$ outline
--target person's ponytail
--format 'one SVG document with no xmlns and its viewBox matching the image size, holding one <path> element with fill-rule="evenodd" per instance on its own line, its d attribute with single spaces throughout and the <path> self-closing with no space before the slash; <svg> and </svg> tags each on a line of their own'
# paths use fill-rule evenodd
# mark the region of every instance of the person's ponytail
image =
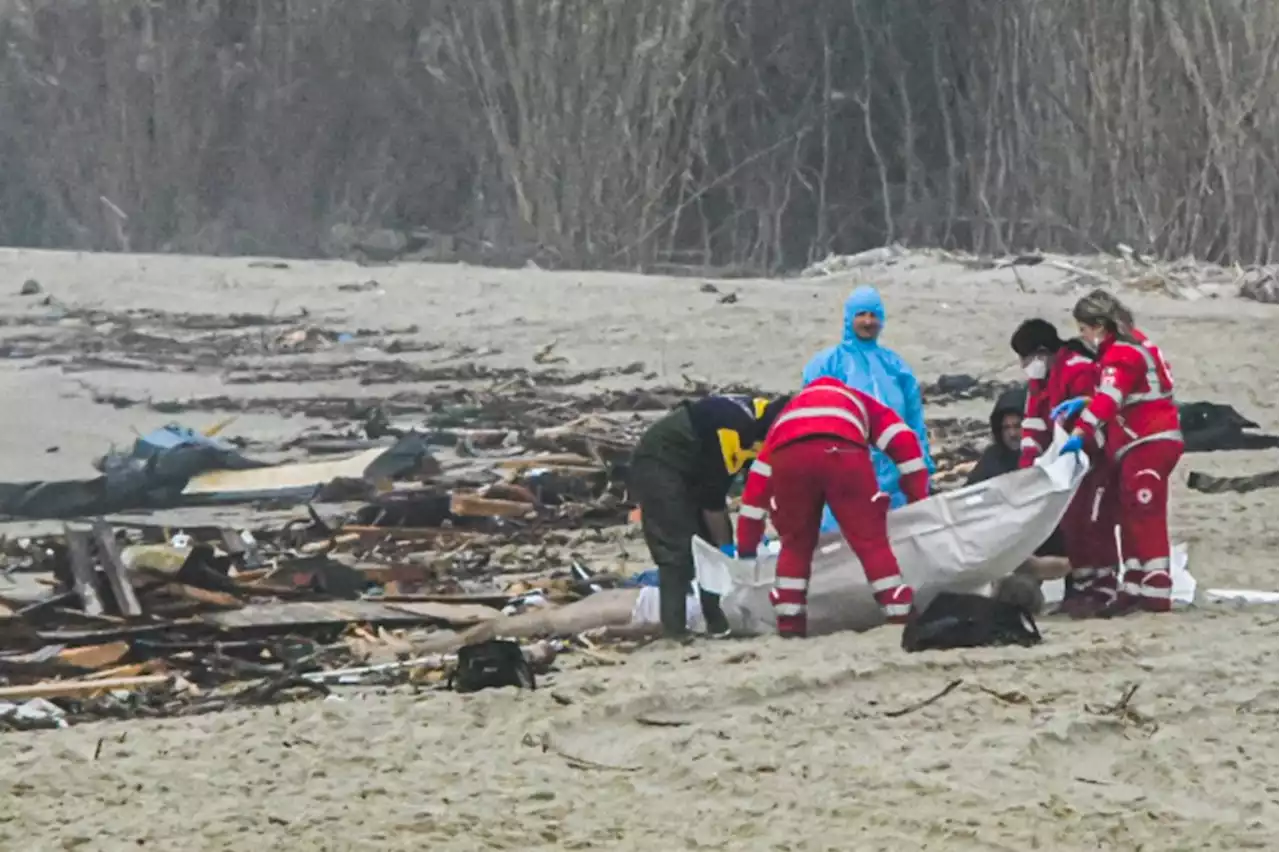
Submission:
<svg viewBox="0 0 1280 852">
<path fill-rule="evenodd" d="M 1073 308 L 1072 315 L 1077 322 L 1087 325 L 1104 327 L 1119 339 L 1134 342 L 1133 333 L 1135 322 L 1133 314 L 1120 300 L 1106 290 L 1096 289 L 1080 299 Z"/>
</svg>

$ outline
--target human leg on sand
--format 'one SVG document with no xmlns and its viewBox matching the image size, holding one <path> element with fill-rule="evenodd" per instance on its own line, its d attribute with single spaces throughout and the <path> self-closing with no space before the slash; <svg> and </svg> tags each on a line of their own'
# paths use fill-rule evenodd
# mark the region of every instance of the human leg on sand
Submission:
<svg viewBox="0 0 1280 852">
<path fill-rule="evenodd" d="M 819 539 L 823 508 L 822 447 L 829 445 L 828 441 L 810 440 L 782 447 L 773 454 L 770 465 L 774 507 L 772 515 L 781 546 L 777 564 L 775 584 L 770 593 L 779 634 L 785 637 L 804 637 L 807 632 L 807 594 L 813 556 Z"/>
<path fill-rule="evenodd" d="M 692 589 L 695 571 L 691 547 L 693 537 L 704 533 L 700 508 L 682 474 L 657 460 L 646 457 L 633 458 L 629 480 L 631 495 L 640 506 L 642 533 L 659 575 L 660 614 L 664 635 L 670 638 L 684 638 L 688 632 L 687 625 L 686 598 Z M 718 598 L 715 602 L 718 612 Z"/>
<path fill-rule="evenodd" d="M 1161 440 L 1135 446 L 1121 458 L 1118 464 L 1118 499 L 1120 514 L 1121 546 L 1124 568 L 1114 614 L 1136 609 L 1154 612 L 1169 612 L 1172 608 L 1172 581 L 1168 519 L 1169 480 L 1183 452 L 1181 442 Z"/>
<path fill-rule="evenodd" d="M 890 495 L 880 490 L 870 455 L 866 449 L 852 444 L 837 444 L 828 446 L 822 466 L 825 496 L 840 527 L 842 535 L 863 566 L 863 571 L 889 623 L 904 623 L 910 613 L 913 601 L 913 590 L 904 581 L 896 558 L 890 546 L 887 531 L 887 515 L 890 508 Z"/>
<path fill-rule="evenodd" d="M 1117 522 L 1116 484 L 1113 480 L 1113 469 L 1100 459 L 1086 476 L 1063 517 L 1062 525 L 1064 544 L 1071 567 L 1068 586 L 1069 592 L 1062 605 L 1062 612 L 1079 617 L 1086 616 L 1109 604 L 1115 596 L 1118 582 L 1116 570 L 1118 559 L 1115 550 L 1114 526 Z"/>
</svg>

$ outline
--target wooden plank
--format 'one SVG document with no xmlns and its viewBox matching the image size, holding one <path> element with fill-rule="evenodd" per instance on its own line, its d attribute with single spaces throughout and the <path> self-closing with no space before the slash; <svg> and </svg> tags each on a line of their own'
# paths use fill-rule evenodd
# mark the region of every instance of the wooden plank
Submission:
<svg viewBox="0 0 1280 852">
<path fill-rule="evenodd" d="M 303 626 L 339 625 L 357 623 L 415 624 L 430 620 L 429 618 L 389 607 L 372 600 L 352 600 L 346 601 L 308 602 L 303 601 L 250 604 L 239 610 L 213 613 L 202 616 L 201 621 L 228 629 L 269 628 L 291 628 Z"/>
<path fill-rule="evenodd" d="M 205 589 L 199 587 L 178 583 L 171 583 L 164 586 L 161 591 L 165 594 L 177 600 L 186 601 L 223 609 L 238 609 L 244 606 L 243 602 L 233 595 L 223 592 Z"/>
<path fill-rule="evenodd" d="M 56 681 L 17 686 L 0 687 L 0 700 L 17 701 L 35 698 L 86 697 L 100 692 L 116 690 L 132 690 L 165 685 L 172 680 L 168 675 L 148 675 L 144 676 L 103 679 Z"/>
<path fill-rule="evenodd" d="M 167 666 L 163 660 L 149 660 L 144 662 L 115 666 L 85 675 L 80 679 L 86 681 L 130 677 L 159 673 L 167 670 Z"/>
<path fill-rule="evenodd" d="M 309 542 L 302 545 L 298 550 L 304 554 L 311 554 L 322 553 L 345 545 L 359 542 L 362 537 L 358 532 L 345 532 L 324 540 Z"/>
<path fill-rule="evenodd" d="M 93 535 L 97 548 L 102 569 L 105 574 L 120 612 L 127 617 L 140 617 L 143 611 L 133 588 L 128 571 L 122 560 L 121 553 L 113 529 L 102 521 L 97 521 L 93 526 Z"/>
<path fill-rule="evenodd" d="M 267 498 L 286 492 L 324 486 L 337 479 L 363 479 L 367 468 L 390 449 L 384 446 L 374 448 L 351 457 L 328 461 L 290 464 L 243 470 L 217 470 L 196 475 L 189 480 L 182 492 L 184 496 L 221 496 L 234 495 Z"/>
<path fill-rule="evenodd" d="M 106 611 L 96 586 L 96 572 L 92 558 L 92 542 L 89 530 L 64 527 L 70 565 L 75 589 L 80 599 L 82 608 L 85 613 L 92 616 L 101 615 Z"/>
<path fill-rule="evenodd" d="M 458 517 L 504 517 L 511 518 L 524 517 L 536 512 L 535 505 L 525 502 L 487 498 L 476 495 L 455 492 L 450 499 L 450 513 Z"/>
<path fill-rule="evenodd" d="M 477 539 L 480 534 L 474 532 L 430 527 L 390 527 L 359 525 L 347 525 L 342 528 L 343 532 L 358 534 L 362 539 L 379 538 L 388 538 L 409 541 L 443 542 L 452 544 Z"/>
<path fill-rule="evenodd" d="M 598 473 L 601 469 L 594 460 L 578 454 L 570 453 L 557 453 L 538 456 L 525 456 L 498 460 L 494 465 L 501 469 L 511 469 L 520 470 L 542 468 L 551 468 L 572 469 L 577 472 L 588 473 Z"/>
<path fill-rule="evenodd" d="M 99 645 L 92 645 L 65 649 L 58 654 L 57 658 L 60 663 L 84 669 L 97 669 L 116 664 L 130 652 L 130 646 L 129 642 L 120 641 Z"/>
</svg>

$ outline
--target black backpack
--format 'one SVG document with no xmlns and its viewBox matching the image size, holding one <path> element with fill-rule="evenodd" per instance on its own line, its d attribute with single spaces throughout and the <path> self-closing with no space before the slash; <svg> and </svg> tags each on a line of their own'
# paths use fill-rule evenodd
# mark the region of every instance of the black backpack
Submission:
<svg viewBox="0 0 1280 852">
<path fill-rule="evenodd" d="M 902 648 L 908 652 L 991 646 L 1018 645 L 1028 647 L 1040 643 L 1041 637 L 1033 617 L 1027 609 L 1012 603 L 979 595 L 942 592 L 921 612 L 913 613 L 903 631 Z"/>
<path fill-rule="evenodd" d="M 459 649 L 456 669 L 449 675 L 448 687 L 459 693 L 473 692 L 487 688 L 512 686 L 530 689 L 535 689 L 535 676 L 518 643 L 508 640 L 491 640 L 486 642 L 465 646 Z"/>
</svg>

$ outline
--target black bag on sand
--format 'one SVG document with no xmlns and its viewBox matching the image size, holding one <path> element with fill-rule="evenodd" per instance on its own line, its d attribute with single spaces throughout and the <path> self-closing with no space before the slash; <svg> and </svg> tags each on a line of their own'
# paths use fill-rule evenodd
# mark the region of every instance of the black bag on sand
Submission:
<svg viewBox="0 0 1280 852">
<path fill-rule="evenodd" d="M 1007 602 L 979 595 L 948 593 L 939 594 L 923 612 L 913 613 L 903 631 L 902 648 L 908 652 L 991 646 L 1018 645 L 1027 647 L 1040 643 L 1041 637 L 1031 613 L 1023 607 Z"/>
<path fill-rule="evenodd" d="M 489 688 L 511 687 L 535 689 L 535 676 L 518 643 L 508 640 L 491 640 L 486 642 L 459 648 L 456 669 L 449 675 L 448 686 L 456 692 L 467 693 Z"/>
</svg>

